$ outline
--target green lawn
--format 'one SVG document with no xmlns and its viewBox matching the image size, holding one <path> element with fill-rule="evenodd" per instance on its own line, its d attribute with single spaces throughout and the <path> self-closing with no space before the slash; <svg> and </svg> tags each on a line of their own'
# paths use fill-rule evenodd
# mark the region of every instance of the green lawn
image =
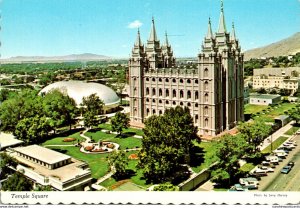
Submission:
<svg viewBox="0 0 300 208">
<path fill-rule="evenodd" d="M 77 141 L 71 142 L 63 142 L 63 139 L 68 138 L 74 138 L 78 140 L 76 141 L 80 140 L 84 140 L 85 139 L 80 136 L 80 132 L 76 132 L 76 133 L 63 137 L 56 137 L 48 140 L 41 144 L 44 146 L 45 145 L 67 145 L 72 144 Z"/>
<path fill-rule="evenodd" d="M 287 111 L 291 109 L 297 105 L 294 103 L 282 103 L 275 107 L 269 107 L 272 108 L 268 111 L 262 112 L 263 110 L 268 108 L 268 106 L 258 105 L 251 105 L 249 104 L 245 105 L 245 113 L 252 113 L 254 114 L 258 112 L 260 112 L 262 113 L 258 116 L 254 117 L 254 119 L 258 119 L 259 118 L 266 122 L 274 122 L 274 119 L 280 115 L 283 115 L 285 111 Z"/>
<path fill-rule="evenodd" d="M 283 134 L 289 135 L 293 135 L 300 127 L 296 127 L 294 126 L 292 127 L 287 131 Z"/>
<path fill-rule="evenodd" d="M 123 149 L 129 148 L 127 149 L 139 147 L 140 148 L 142 144 L 142 140 L 138 138 L 131 137 L 123 138 L 117 137 L 117 135 L 113 134 L 109 134 L 99 131 L 95 132 L 87 132 L 85 135 L 90 137 L 96 141 L 94 142 L 98 142 L 100 139 L 102 140 L 114 142 L 119 144 L 120 145 L 120 149 L 125 150 Z"/>
<path fill-rule="evenodd" d="M 52 148 L 50 149 L 59 150 L 63 153 L 75 158 L 76 159 L 81 160 L 88 163 L 92 173 L 92 177 L 97 179 L 105 175 L 109 170 L 109 166 L 106 157 L 109 155 L 107 154 L 87 154 L 80 152 L 79 147 L 75 147 L 69 146 L 67 147 L 50 147 Z"/>
<path fill-rule="evenodd" d="M 128 133 L 126 134 L 130 134 L 134 135 L 134 134 L 138 135 L 143 136 L 144 134 L 142 129 L 132 128 L 127 128 L 129 129 L 124 129 L 123 132 L 124 134 Z M 112 130 L 111 125 L 112 124 L 106 123 L 102 124 L 101 123 L 98 127 L 102 129 L 110 130 L 110 131 Z"/>
<path fill-rule="evenodd" d="M 288 137 L 284 137 L 282 136 L 280 137 L 276 140 L 273 142 L 272 143 L 272 150 L 275 150 L 277 148 L 288 139 Z M 263 153 L 270 153 L 271 151 L 271 143 L 270 145 L 266 147 L 266 148 L 261 151 Z"/>
<path fill-rule="evenodd" d="M 268 108 L 268 106 L 262 105 L 255 105 L 251 104 L 247 104 L 244 106 L 244 110 L 245 114 L 253 114 L 258 112 L 262 112 L 261 111 Z"/>
<path fill-rule="evenodd" d="M 216 147 L 216 143 L 214 142 L 202 142 L 199 144 L 198 142 L 194 142 L 195 145 L 203 149 L 203 153 L 201 154 L 204 160 L 204 161 L 201 162 L 201 164 L 193 167 L 194 166 L 190 167 L 194 170 L 193 171 L 197 173 L 204 169 L 209 167 L 212 164 L 217 161 L 217 157 L 215 155 Z"/>
<path fill-rule="evenodd" d="M 252 170 L 255 166 L 253 163 L 248 163 L 244 164 L 241 168 L 240 166 L 240 170 L 245 171 L 243 172 L 248 172 Z"/>
<path fill-rule="evenodd" d="M 129 162 L 127 168 L 128 170 L 132 170 L 134 174 L 129 178 L 125 180 L 128 180 L 135 184 L 143 187 L 146 188 L 150 187 L 153 184 L 147 184 L 145 179 L 144 181 L 143 177 L 142 170 L 138 169 L 137 168 L 136 166 L 138 162 L 138 160 L 129 160 Z M 99 184 L 111 190 L 113 186 L 115 186 L 118 182 L 114 178 L 110 178 Z M 137 151 L 131 151 L 126 153 L 126 157 L 127 157 L 131 154 L 137 154 Z"/>
</svg>

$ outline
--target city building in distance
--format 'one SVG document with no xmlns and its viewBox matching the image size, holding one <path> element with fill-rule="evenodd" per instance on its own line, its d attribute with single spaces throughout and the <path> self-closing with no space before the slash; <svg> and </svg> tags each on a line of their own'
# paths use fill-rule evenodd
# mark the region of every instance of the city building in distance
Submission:
<svg viewBox="0 0 300 208">
<path fill-rule="evenodd" d="M 130 117 L 132 125 L 139 125 L 145 121 L 149 116 L 163 114 L 165 109 L 179 105 L 188 107 L 196 125 L 199 130 L 199 134 L 207 136 L 213 136 L 230 129 L 236 126 L 237 122 L 244 120 L 244 102 L 243 57 L 239 43 L 235 33 L 235 29 L 233 23 L 231 33 L 228 32 L 225 22 L 223 3 L 221 3 L 221 10 L 218 31 L 214 34 L 211 27 L 211 20 L 209 19 L 208 26 L 208 30 L 202 45 L 202 51 L 198 55 L 197 67 L 188 66 L 184 67 L 177 67 L 175 61 L 172 48 L 169 42 L 166 33 L 164 43 L 161 45 L 156 33 L 154 19 L 152 19 L 152 23 L 150 35 L 146 45 L 142 43 L 139 30 L 135 42 L 129 62 L 130 102 Z"/>
</svg>

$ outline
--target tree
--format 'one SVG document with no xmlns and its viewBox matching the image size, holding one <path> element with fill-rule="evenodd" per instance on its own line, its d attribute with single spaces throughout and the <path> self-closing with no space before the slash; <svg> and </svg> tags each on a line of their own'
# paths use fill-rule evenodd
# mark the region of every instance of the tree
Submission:
<svg viewBox="0 0 300 208">
<path fill-rule="evenodd" d="M 10 93 L 8 89 L 1 89 L 0 92 L 0 103 L 8 99 L 9 97 L 9 93 Z"/>
<path fill-rule="evenodd" d="M 99 119 L 97 118 L 93 112 L 85 112 L 83 115 L 84 126 L 87 128 L 92 128 L 92 127 L 97 125 L 99 123 Z"/>
<path fill-rule="evenodd" d="M 17 138 L 18 138 L 28 144 L 31 143 L 36 143 L 40 141 L 45 138 L 50 130 L 49 120 L 44 116 L 42 117 L 37 116 L 33 117 L 25 118 L 18 122 L 18 123 L 14 132 Z"/>
<path fill-rule="evenodd" d="M 165 182 L 175 180 L 175 176 L 176 170 L 179 170 L 186 161 L 185 159 L 190 156 L 190 150 L 192 146 L 192 140 L 197 139 L 197 127 L 194 126 L 193 120 L 187 107 L 183 108 L 179 106 L 175 108 L 167 109 L 162 117 L 154 115 L 147 119 L 145 123 L 145 127 L 143 130 L 145 135 L 142 140 L 142 149 L 139 154 L 140 162 L 139 160 L 138 167 L 142 169 L 144 177 L 149 181 L 154 182 Z"/>
<path fill-rule="evenodd" d="M 247 144 L 244 139 L 240 135 L 234 136 L 228 134 L 223 136 L 220 140 L 216 142 L 216 150 L 215 155 L 219 158 L 219 162 L 214 166 L 212 173 L 212 180 L 219 183 L 224 184 L 230 185 L 235 178 L 235 176 L 239 174 L 238 169 L 239 171 L 239 160 L 243 155 Z"/>
<path fill-rule="evenodd" d="M 71 125 L 75 123 L 75 119 L 77 111 L 76 105 L 75 101 L 66 94 L 57 89 L 56 89 L 49 92 L 44 96 L 43 103 L 43 107 L 45 114 L 49 119 L 49 123 L 50 125 L 54 130 L 60 126 L 69 125 L 69 126 L 71 130 Z"/>
<path fill-rule="evenodd" d="M 98 122 L 98 118 L 95 116 L 103 113 L 103 109 L 104 103 L 96 94 L 91 94 L 91 95 L 87 97 L 83 97 L 83 100 L 81 106 L 82 106 L 81 109 L 83 113 L 84 120 L 84 124 L 87 128 L 88 127 L 96 126 Z"/>
<path fill-rule="evenodd" d="M 24 90 L 12 97 L 6 100 L 1 104 L 0 109 L 1 130 L 5 131 L 14 132 L 15 129 L 19 121 L 25 118 L 27 118 L 37 116 L 43 116 L 42 99 L 41 97 L 37 95 L 37 91 L 33 90 L 26 89 Z"/>
<path fill-rule="evenodd" d="M 127 129 L 129 127 L 129 123 L 130 119 L 129 118 L 126 114 L 119 112 L 118 111 L 112 119 L 111 118 L 112 130 L 118 132 L 116 133 L 121 134 L 123 129 Z"/>
<path fill-rule="evenodd" d="M 116 171 L 115 175 L 114 176 L 118 179 L 124 178 L 127 174 L 126 169 L 128 165 L 128 160 L 124 151 L 114 151 L 109 155 L 108 159 L 109 165 L 114 167 Z"/>
<path fill-rule="evenodd" d="M 12 171 L 11 167 L 14 168 L 16 168 L 17 164 L 17 161 L 12 157 L 11 156 L 4 152 L 0 153 L 0 171 L 1 169 L 0 174 L 0 179 L 4 179 L 5 178 L 12 173 Z"/>
<path fill-rule="evenodd" d="M 104 102 L 94 93 L 94 94 L 89 95 L 91 96 L 83 97 L 83 99 L 82 104 L 81 104 L 83 112 L 92 112 L 96 115 L 99 115 L 103 113 Z"/>
<path fill-rule="evenodd" d="M 5 191 L 31 191 L 33 187 L 33 185 L 31 181 L 30 181 L 24 176 L 21 173 L 17 172 L 13 174 L 3 183 L 2 188 Z"/>
<path fill-rule="evenodd" d="M 298 105 L 288 111 L 288 115 L 294 120 L 295 120 L 298 125 L 300 121 L 300 105 Z"/>
<path fill-rule="evenodd" d="M 239 131 L 248 143 L 248 147 L 246 150 L 246 151 L 248 154 L 248 156 L 255 156 L 255 155 L 258 151 L 257 147 L 261 144 L 266 136 L 269 135 L 269 134 L 271 130 L 271 126 L 264 124 L 266 123 L 262 120 L 258 119 L 259 120 L 254 120 L 252 123 L 248 122 L 243 122 L 238 125 L 238 129 Z"/>
</svg>

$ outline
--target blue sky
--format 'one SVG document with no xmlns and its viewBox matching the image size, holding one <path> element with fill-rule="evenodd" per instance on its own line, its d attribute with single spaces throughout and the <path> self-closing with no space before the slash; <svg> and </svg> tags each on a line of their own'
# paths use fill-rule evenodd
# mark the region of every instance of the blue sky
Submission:
<svg viewBox="0 0 300 208">
<path fill-rule="evenodd" d="M 196 56 L 206 33 L 208 18 L 211 16 L 213 31 L 217 31 L 220 11 L 220 0 L 0 0 L 1 18 L 2 29 L 0 33 L 0 37 L 2 44 L 0 51 L 3 59 L 14 56 L 27 56 L 31 55 L 48 56 L 63 55 L 79 53 L 92 53 L 117 57 L 128 57 L 136 37 L 137 30 L 136 26 L 140 26 L 142 41 L 146 41 L 149 35 L 152 15 L 154 16 L 158 36 L 163 42 L 165 30 L 170 35 L 169 40 L 177 57 L 190 56 Z M 300 0 L 224 0 L 224 9 L 227 28 L 231 32 L 231 25 L 234 20 L 237 36 L 240 41 L 243 50 L 259 47 L 280 40 L 300 31 Z"/>
</svg>

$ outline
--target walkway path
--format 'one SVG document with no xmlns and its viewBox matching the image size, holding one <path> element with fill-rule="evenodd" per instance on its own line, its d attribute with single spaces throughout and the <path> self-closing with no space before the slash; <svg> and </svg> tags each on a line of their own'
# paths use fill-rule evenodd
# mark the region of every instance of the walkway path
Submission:
<svg viewBox="0 0 300 208">
<path fill-rule="evenodd" d="M 259 149 L 262 150 L 264 149 L 271 144 L 271 140 L 273 142 L 277 140 L 279 137 L 283 136 L 285 132 L 289 130 L 289 129 L 293 127 L 294 121 L 291 121 L 291 122 L 281 128 L 268 137 L 263 141 L 262 145 L 259 146 Z M 290 136 L 291 135 L 287 136 L 290 137 Z"/>
</svg>

